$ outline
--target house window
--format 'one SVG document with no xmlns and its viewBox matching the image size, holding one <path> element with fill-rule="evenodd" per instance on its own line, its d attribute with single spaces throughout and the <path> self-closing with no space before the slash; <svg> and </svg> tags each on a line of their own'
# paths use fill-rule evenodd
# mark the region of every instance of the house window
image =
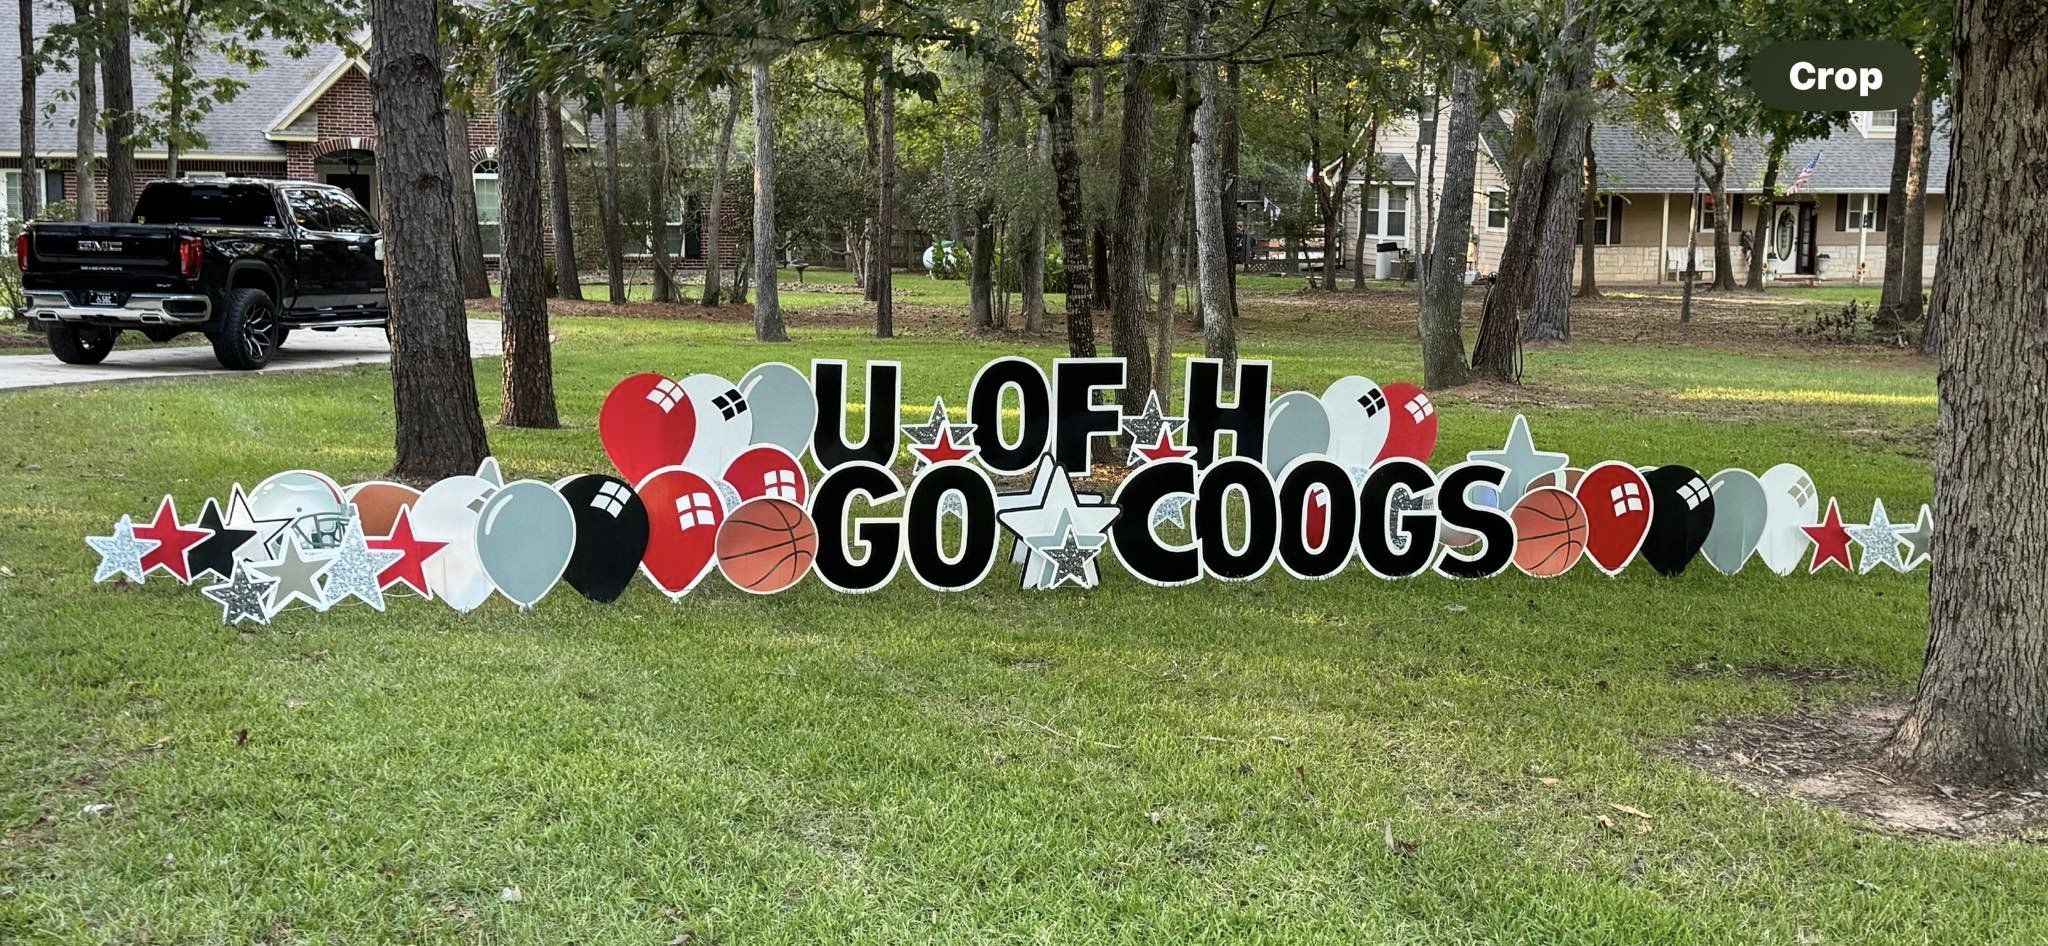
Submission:
<svg viewBox="0 0 2048 946">
<path fill-rule="evenodd" d="M 1508 226 L 1509 211 L 1508 196 L 1506 192 L 1501 190 L 1487 191 L 1487 210 L 1486 227 L 1490 230 L 1505 230 Z"/>
<path fill-rule="evenodd" d="M 479 231 L 484 255 L 489 256 L 501 255 L 502 241 L 500 229 L 501 209 L 499 166 L 495 159 L 477 162 L 473 169 L 473 182 L 478 211 Z"/>
<path fill-rule="evenodd" d="M 1592 238 L 1595 246 L 1606 246 L 1619 245 L 1621 241 L 1621 226 L 1624 201 L 1619 195 L 1607 194 L 1598 196 L 1592 226 Z M 1583 229 L 1580 238 L 1583 242 Z"/>
<path fill-rule="evenodd" d="M 1368 211 L 1364 221 L 1368 234 L 1385 238 L 1406 237 L 1407 231 L 1409 189 L 1405 187 L 1380 187 L 1375 189 L 1375 206 Z"/>
<path fill-rule="evenodd" d="M 1866 129 L 1871 133 L 1876 134 L 1896 133 L 1897 125 L 1897 110 L 1883 110 L 1868 113 Z"/>
<path fill-rule="evenodd" d="M 1882 231 L 1886 230 L 1888 195 L 1880 194 L 1847 194 L 1836 197 L 1835 232 Z"/>
<path fill-rule="evenodd" d="M 23 215 L 21 184 L 21 173 L 18 169 L 0 170 L 0 222 L 11 222 L 20 220 Z"/>
</svg>

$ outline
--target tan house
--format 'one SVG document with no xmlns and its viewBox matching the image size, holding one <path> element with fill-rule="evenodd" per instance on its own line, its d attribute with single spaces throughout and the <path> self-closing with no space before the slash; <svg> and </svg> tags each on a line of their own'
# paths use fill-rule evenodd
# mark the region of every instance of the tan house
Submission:
<svg viewBox="0 0 2048 946">
<path fill-rule="evenodd" d="M 1760 240 L 1768 269 L 1777 275 L 1843 282 L 1879 278 L 1883 268 L 1896 116 L 1891 112 L 1864 112 L 1826 138 L 1794 144 L 1781 163 L 1778 196 Z M 1602 121 L 1594 127 L 1593 144 L 1600 176 L 1599 214 L 1593 222 L 1596 275 L 1602 281 L 1651 283 L 1677 280 L 1684 269 L 1689 234 L 1698 231 L 1700 272 L 1711 273 L 1716 207 L 1710 194 L 1693 202 L 1694 168 L 1672 138 Z M 1360 193 L 1345 221 L 1365 235 L 1368 248 L 1383 241 L 1419 253 L 1435 232 L 1430 217 L 1442 192 L 1448 121 L 1392 124 L 1380 137 L 1381 151 L 1402 156 L 1407 179 L 1383 176 Z M 1483 275 L 1497 270 L 1507 232 L 1508 184 L 1502 170 L 1513 136 L 1503 115 L 1482 118 L 1467 269 Z M 1734 218 L 1733 253 L 1739 272 L 1746 269 L 1741 233 L 1754 227 L 1766 160 L 1762 142 L 1738 141 L 1726 178 Z M 1945 218 L 1949 142 L 1946 123 L 1938 118 L 1930 149 L 1923 270 L 1930 278 Z M 1783 194 L 1810 164 L 1813 172 L 1795 193 Z"/>
</svg>

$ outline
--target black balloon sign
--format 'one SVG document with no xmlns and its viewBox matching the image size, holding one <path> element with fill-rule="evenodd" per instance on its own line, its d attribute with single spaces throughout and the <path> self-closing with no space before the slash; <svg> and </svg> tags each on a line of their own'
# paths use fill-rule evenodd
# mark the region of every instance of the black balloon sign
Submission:
<svg viewBox="0 0 2048 946">
<path fill-rule="evenodd" d="M 1678 576 L 1700 551 L 1712 529 L 1715 507 L 1712 491 L 1705 480 L 1697 471 L 1683 465 L 1666 465 L 1646 471 L 1644 477 L 1652 496 L 1652 518 L 1640 553 L 1661 575 Z"/>
<path fill-rule="evenodd" d="M 562 579 L 591 601 L 612 602 L 620 596 L 638 570 L 649 539 L 649 523 L 644 503 L 624 481 L 600 474 L 584 474 L 561 480 L 555 486 L 573 510 L 576 524 L 575 546 Z"/>
</svg>

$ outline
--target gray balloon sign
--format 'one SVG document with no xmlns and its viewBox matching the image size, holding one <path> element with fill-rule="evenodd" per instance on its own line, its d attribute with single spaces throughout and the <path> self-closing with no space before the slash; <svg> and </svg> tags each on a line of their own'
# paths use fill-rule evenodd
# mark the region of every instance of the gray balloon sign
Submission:
<svg viewBox="0 0 2048 946">
<path fill-rule="evenodd" d="M 546 595 L 560 580 L 573 554 L 576 532 L 574 513 L 567 500 L 545 483 L 533 480 L 518 480 L 494 492 L 479 514 L 476 530 L 476 548 L 485 572 L 500 592 L 526 610 Z"/>
<path fill-rule="evenodd" d="M 1331 445 L 1332 427 L 1330 419 L 1320 399 L 1306 392 L 1296 391 L 1283 394 L 1274 399 L 1269 406 L 1266 463 L 1270 470 L 1281 471 L 1293 460 L 1301 456 L 1327 453 Z"/>
<path fill-rule="evenodd" d="M 753 416 L 752 443 L 777 445 L 800 459 L 809 445 L 815 424 L 817 411 L 815 399 L 808 377 L 788 364 L 771 362 L 759 365 L 745 374 L 737 385 Z"/>
</svg>

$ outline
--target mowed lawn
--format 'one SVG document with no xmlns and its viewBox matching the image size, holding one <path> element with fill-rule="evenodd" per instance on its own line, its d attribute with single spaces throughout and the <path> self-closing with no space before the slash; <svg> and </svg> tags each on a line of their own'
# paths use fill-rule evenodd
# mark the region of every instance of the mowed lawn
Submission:
<svg viewBox="0 0 2048 946">
<path fill-rule="evenodd" d="M 321 614 L 291 612 L 248 634 L 224 627 L 212 602 L 160 578 L 136 588 L 93 587 L 85 537 L 173 492 L 183 509 L 284 468 L 319 467 L 346 483 L 378 476 L 390 463 L 391 415 L 383 369 L 40 390 L 0 396 L 0 943 L 1104 943 L 2033 943 L 2048 937 L 2048 852 L 1896 839 L 1794 802 L 1760 801 L 1669 758 L 1665 746 L 1713 722 L 1908 689 L 1924 646 L 1926 575 L 1720 576 L 1701 563 L 1674 581 L 1638 565 L 1619 578 L 1376 581 L 1355 568 L 1334 579 L 1152 589 L 1109 567 L 1100 590 L 1021 593 L 1007 564 L 976 592 L 939 596 L 905 579 L 870 597 L 833 596 L 815 583 L 763 600 L 711 580 L 677 604 L 640 583 L 616 606 L 590 606 L 565 588 L 525 615 L 498 599 L 468 617 L 415 598 Z M 1441 460 L 1500 443 L 1522 399 L 1541 448 L 1705 471 L 1799 460 L 1857 521 L 1878 496 L 1901 518 L 1929 498 L 1934 380 L 1924 362 L 1871 349 L 1680 347 L 1590 341 L 1531 354 L 1527 391 L 1478 388 L 1444 397 Z M 911 415 L 941 395 L 957 407 L 981 362 L 1016 350 L 1050 360 L 1060 338 L 975 340 L 929 329 L 890 343 L 808 323 L 799 310 L 789 346 L 762 346 L 737 322 L 561 318 L 556 363 L 564 430 L 490 432 L 509 475 L 543 478 L 608 468 L 593 426 L 607 388 L 632 371 L 740 373 L 760 360 L 903 360 Z M 1341 374 L 1415 380 L 1415 343 L 1397 332 L 1353 329 L 1340 299 L 1297 314 L 1283 292 L 1258 307 L 1245 354 L 1274 359 L 1279 387 L 1317 390 Z M 1833 683 L 1797 688 L 1765 670 L 1828 667 Z M 487 416 L 496 416 L 499 363 L 477 365 Z"/>
</svg>

